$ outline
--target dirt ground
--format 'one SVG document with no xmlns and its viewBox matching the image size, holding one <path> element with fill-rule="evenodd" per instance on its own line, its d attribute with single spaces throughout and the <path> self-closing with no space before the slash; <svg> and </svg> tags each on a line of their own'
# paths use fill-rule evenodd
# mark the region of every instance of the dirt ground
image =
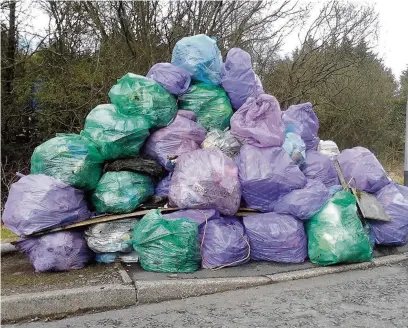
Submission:
<svg viewBox="0 0 408 328">
<path fill-rule="evenodd" d="M 115 264 L 91 264 L 82 269 L 66 272 L 52 273 L 36 273 L 25 255 L 18 253 L 11 253 L 7 254 L 2 254 L 1 261 L 1 296 L 25 293 L 32 293 L 70 288 L 78 288 L 82 286 L 87 286 L 116 283 L 121 283 L 121 278 Z"/>
</svg>

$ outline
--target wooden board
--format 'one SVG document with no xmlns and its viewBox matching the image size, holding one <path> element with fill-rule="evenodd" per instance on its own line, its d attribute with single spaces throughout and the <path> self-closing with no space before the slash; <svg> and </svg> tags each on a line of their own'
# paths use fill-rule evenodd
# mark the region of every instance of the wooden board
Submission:
<svg viewBox="0 0 408 328">
<path fill-rule="evenodd" d="M 34 237 L 42 235 L 49 233 L 87 226 L 99 223 L 107 222 L 129 218 L 140 218 L 149 212 L 152 209 L 146 209 L 142 208 L 139 210 L 131 213 L 114 215 L 102 215 L 91 218 L 86 220 L 62 227 L 55 228 L 42 231 L 25 237 Z M 248 216 L 253 215 L 259 213 L 258 211 L 251 209 L 244 208 L 240 208 L 236 215 L 237 216 Z M 168 213 L 180 210 L 177 208 L 157 208 L 163 213 Z M 19 239 L 17 237 L 15 241 Z"/>
<path fill-rule="evenodd" d="M 356 188 L 350 188 L 348 184 L 345 180 L 344 176 L 339 163 L 336 158 L 333 162 L 338 175 L 340 181 L 344 189 L 350 192 L 355 196 L 359 212 L 364 219 L 369 219 L 389 222 L 391 219 L 386 213 L 382 205 L 375 196 L 365 192 L 357 190 Z"/>
</svg>

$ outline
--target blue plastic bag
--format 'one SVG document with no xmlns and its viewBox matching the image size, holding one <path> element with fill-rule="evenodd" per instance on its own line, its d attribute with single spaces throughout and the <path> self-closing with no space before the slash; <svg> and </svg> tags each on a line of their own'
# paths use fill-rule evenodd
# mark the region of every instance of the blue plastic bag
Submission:
<svg viewBox="0 0 408 328">
<path fill-rule="evenodd" d="M 217 46 L 215 39 L 209 37 L 203 34 L 183 38 L 177 42 L 173 50 L 171 63 L 186 70 L 192 74 L 192 80 L 214 85 L 219 85 L 221 80 L 222 57 L 220 51 Z"/>
<path fill-rule="evenodd" d="M 285 136 L 285 140 L 282 146 L 283 149 L 289 154 L 292 159 L 298 166 L 302 166 L 304 163 L 306 159 L 306 147 L 305 143 L 299 135 L 295 133 L 291 132 L 287 132 Z"/>
</svg>

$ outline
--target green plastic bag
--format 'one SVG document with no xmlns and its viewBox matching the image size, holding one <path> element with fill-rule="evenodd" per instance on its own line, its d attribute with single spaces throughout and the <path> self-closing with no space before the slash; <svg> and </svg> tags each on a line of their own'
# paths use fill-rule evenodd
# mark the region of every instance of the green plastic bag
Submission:
<svg viewBox="0 0 408 328">
<path fill-rule="evenodd" d="M 191 86 L 186 93 L 178 97 L 180 109 L 193 111 L 196 115 L 198 123 L 208 130 L 213 129 L 218 129 L 223 130 L 229 126 L 233 111 L 228 96 L 222 87 L 218 86 L 210 85 L 203 83 L 198 83 Z"/>
<path fill-rule="evenodd" d="M 166 126 L 172 122 L 176 115 L 178 109 L 176 99 L 167 91 L 155 81 L 149 78 L 131 73 L 126 73 L 110 90 L 108 95 L 112 103 L 116 105 L 121 113 L 129 116 L 142 115 L 147 119 L 153 128 Z"/>
<path fill-rule="evenodd" d="M 133 231 L 132 240 L 134 249 L 138 252 L 141 266 L 147 271 L 176 273 L 177 272 L 183 272 L 187 273 L 196 271 L 199 268 L 201 259 L 200 253 L 198 233 L 198 224 L 183 218 L 176 220 L 167 220 L 163 218 L 159 210 L 150 210 L 135 226 Z"/>
<path fill-rule="evenodd" d="M 306 230 L 308 238 L 308 254 L 311 262 L 324 266 L 343 262 L 348 263 L 368 261 L 372 259 L 372 250 L 370 246 L 369 238 L 360 220 L 357 215 L 357 210 L 355 197 L 347 191 L 344 190 L 336 193 L 322 209 L 310 219 L 306 221 Z"/>
<path fill-rule="evenodd" d="M 98 213 L 129 213 L 133 211 L 142 203 L 154 194 L 154 185 L 150 178 L 150 177 L 137 173 L 126 171 L 120 171 L 118 172 L 106 172 L 102 177 L 92 195 L 91 200 Z"/>
<path fill-rule="evenodd" d="M 145 140 L 149 135 L 149 131 L 150 125 L 143 116 L 134 116 L 128 117 L 118 112 L 117 106 L 110 104 L 102 104 L 94 108 L 86 117 L 84 129 L 81 133 L 81 135 L 91 139 L 99 146 L 101 154 L 105 160 L 112 160 L 122 158 L 133 157 L 137 156 Z"/>
<path fill-rule="evenodd" d="M 31 158 L 31 174 L 44 174 L 59 179 L 68 184 L 74 187 L 81 189 L 91 190 L 95 188 L 101 176 L 103 159 L 98 149 L 97 144 L 88 139 L 76 134 L 57 134 L 57 136 L 47 141 L 35 148 Z"/>
</svg>

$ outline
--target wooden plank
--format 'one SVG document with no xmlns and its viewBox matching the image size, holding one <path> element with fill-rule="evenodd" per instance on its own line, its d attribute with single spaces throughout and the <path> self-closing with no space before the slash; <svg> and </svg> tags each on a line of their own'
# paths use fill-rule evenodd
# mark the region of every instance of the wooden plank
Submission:
<svg viewBox="0 0 408 328">
<path fill-rule="evenodd" d="M 383 207 L 376 197 L 373 195 L 365 192 L 357 191 L 357 199 L 359 203 L 360 209 L 365 218 L 382 221 L 389 222 L 393 220 L 388 216 Z"/>
<path fill-rule="evenodd" d="M 349 188 L 348 184 L 346 182 L 341 168 L 339 163 L 337 159 L 334 159 L 333 162 L 334 165 L 338 175 L 340 181 L 342 185 L 345 190 L 350 191 Z"/>
<path fill-rule="evenodd" d="M 141 210 L 130 213 L 125 214 L 111 215 L 102 215 L 69 225 L 62 227 L 55 228 L 42 231 L 28 236 L 23 237 L 34 237 L 43 235 L 49 233 L 71 229 L 81 227 L 85 227 L 94 224 L 119 220 L 128 218 L 141 217 L 148 213 L 152 209 L 145 209 L 141 208 Z M 237 216 L 246 216 L 253 215 L 259 213 L 258 211 L 251 209 L 244 208 L 240 208 L 236 215 Z M 157 208 L 163 213 L 167 213 L 177 211 L 180 209 L 176 208 Z"/>
</svg>

